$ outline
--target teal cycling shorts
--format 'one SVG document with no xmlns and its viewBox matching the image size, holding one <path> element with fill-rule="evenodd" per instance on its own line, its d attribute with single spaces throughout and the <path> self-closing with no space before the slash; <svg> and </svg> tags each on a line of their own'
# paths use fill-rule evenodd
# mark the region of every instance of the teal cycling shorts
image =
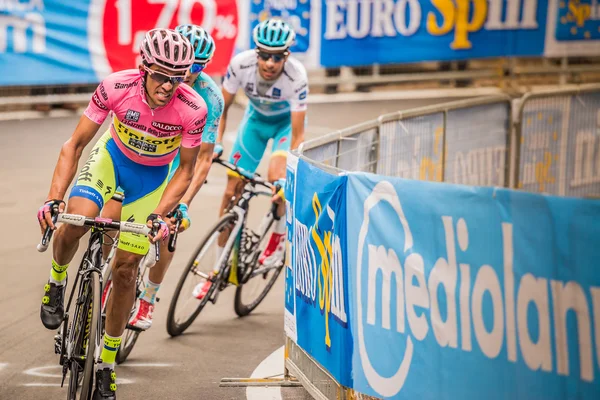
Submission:
<svg viewBox="0 0 600 400">
<path fill-rule="evenodd" d="M 240 125 L 237 136 L 230 155 L 229 161 L 234 164 L 251 173 L 255 172 L 264 154 L 269 140 L 273 139 L 271 157 L 279 155 L 285 156 L 290 149 L 291 141 L 291 114 L 287 113 L 280 115 L 270 117 L 262 115 L 249 105 L 246 110 L 244 117 Z"/>
</svg>

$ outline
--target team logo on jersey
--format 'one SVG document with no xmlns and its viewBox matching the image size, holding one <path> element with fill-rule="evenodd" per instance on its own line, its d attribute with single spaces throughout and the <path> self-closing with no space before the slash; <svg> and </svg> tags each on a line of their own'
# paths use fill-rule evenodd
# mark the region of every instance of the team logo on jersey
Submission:
<svg viewBox="0 0 600 400">
<path fill-rule="evenodd" d="M 127 110 L 124 120 L 129 121 L 138 122 L 140 117 L 140 112 L 135 111 L 135 110 L 130 109 L 128 110 Z"/>
<path fill-rule="evenodd" d="M 152 121 L 152 125 L 153 127 L 166 132 L 172 132 L 179 131 L 183 129 L 182 125 L 177 125 L 156 121 Z"/>
<path fill-rule="evenodd" d="M 299 99 L 302 100 L 306 99 L 307 95 L 307 91 L 306 90 L 304 91 L 299 95 Z"/>
<path fill-rule="evenodd" d="M 278 88 L 273 88 L 272 94 L 273 98 L 280 98 L 281 94 L 281 90 Z"/>
<path fill-rule="evenodd" d="M 254 89 L 254 84 L 250 82 L 251 83 L 247 83 L 245 90 L 248 93 L 253 93 Z"/>
</svg>

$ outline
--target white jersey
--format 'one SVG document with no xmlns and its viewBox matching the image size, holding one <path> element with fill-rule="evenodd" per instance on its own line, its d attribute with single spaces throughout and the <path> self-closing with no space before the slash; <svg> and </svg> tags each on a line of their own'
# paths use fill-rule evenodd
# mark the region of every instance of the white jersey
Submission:
<svg viewBox="0 0 600 400">
<path fill-rule="evenodd" d="M 285 63 L 283 72 L 262 97 L 258 92 L 258 65 L 257 54 L 255 50 L 247 50 L 236 55 L 230 62 L 222 87 L 231 94 L 235 94 L 239 88 L 243 88 L 250 101 L 251 105 L 260 113 L 266 116 L 272 116 L 284 114 L 294 111 L 305 111 L 307 107 L 308 83 L 306 70 L 300 62 L 290 56 Z"/>
</svg>

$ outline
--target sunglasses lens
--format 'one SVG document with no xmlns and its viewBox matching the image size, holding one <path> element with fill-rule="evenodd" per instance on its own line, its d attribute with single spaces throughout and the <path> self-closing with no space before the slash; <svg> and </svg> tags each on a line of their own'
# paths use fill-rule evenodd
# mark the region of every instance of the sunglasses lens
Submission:
<svg viewBox="0 0 600 400">
<path fill-rule="evenodd" d="M 201 72 L 204 68 L 204 65 L 200 64 L 193 64 L 190 69 L 190 72 L 193 74 Z"/>
<path fill-rule="evenodd" d="M 282 61 L 285 57 L 285 55 L 283 54 L 274 54 L 262 52 L 258 51 L 258 55 L 263 61 L 267 61 L 271 58 L 273 58 L 273 62 L 278 63 Z"/>
<path fill-rule="evenodd" d="M 150 75 L 150 76 L 153 80 L 160 84 L 163 84 L 170 80 L 168 76 L 158 72 L 155 72 Z"/>
</svg>

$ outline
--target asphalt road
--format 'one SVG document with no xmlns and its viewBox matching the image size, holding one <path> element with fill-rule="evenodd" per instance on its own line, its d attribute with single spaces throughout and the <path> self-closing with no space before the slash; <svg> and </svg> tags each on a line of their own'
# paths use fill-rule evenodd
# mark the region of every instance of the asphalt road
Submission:
<svg viewBox="0 0 600 400">
<path fill-rule="evenodd" d="M 34 249 L 40 237 L 35 215 L 40 204 L 45 200 L 60 147 L 73 131 L 79 118 L 69 117 L 0 122 L 0 215 L 2 222 L 0 236 L 0 400 L 61 399 L 66 396 L 66 388 L 60 388 L 58 357 L 53 352 L 53 331 L 46 330 L 39 320 L 39 306 L 50 267 L 51 252 L 39 253 Z M 179 238 L 178 251 L 159 293 L 162 300 L 156 307 L 153 327 L 141 335 L 128 361 L 117 369 L 119 399 L 247 399 L 246 388 L 220 388 L 219 383 L 222 377 L 249 377 L 262 361 L 283 345 L 283 280 L 281 276 L 266 300 L 248 317 L 238 319 L 233 310 L 233 288 L 222 293 L 216 305 L 209 305 L 184 335 L 173 339 L 166 332 L 166 315 L 171 296 L 186 261 L 199 240 L 217 218 L 217 209 L 225 184 L 225 170 L 216 165 L 210 172 L 208 184 L 203 188 L 190 208 L 193 223 L 191 229 Z M 310 105 L 307 139 L 376 117 L 380 114 L 435 103 L 431 100 L 413 100 L 363 103 L 343 103 Z M 289 388 L 282 391 L 284 399 L 310 399 L 302 388 Z M 244 110 L 236 108 L 230 112 L 229 128 L 233 130 L 241 119 Z M 226 155 L 231 147 L 232 134 L 225 139 Z M 266 158 L 258 169 L 266 173 Z M 75 269 L 80 258 L 80 252 L 70 268 Z M 80 161 L 80 166 L 85 162 L 87 151 Z M 283 371 L 275 362 L 275 370 Z"/>
</svg>

